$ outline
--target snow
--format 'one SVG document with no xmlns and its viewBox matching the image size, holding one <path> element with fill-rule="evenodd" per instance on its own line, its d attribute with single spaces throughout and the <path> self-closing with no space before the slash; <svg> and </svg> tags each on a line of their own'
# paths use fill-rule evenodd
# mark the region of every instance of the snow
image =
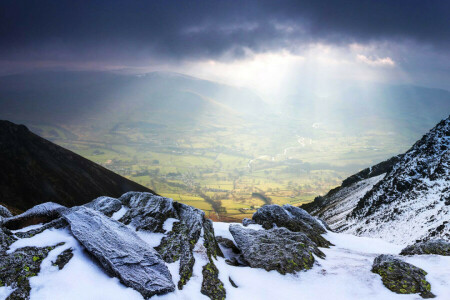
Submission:
<svg viewBox="0 0 450 300">
<path fill-rule="evenodd" d="M 168 232 L 172 231 L 173 225 L 174 223 L 179 222 L 179 220 L 175 218 L 170 218 L 166 219 L 166 220 L 163 225 L 163 229 L 167 232 Z"/>
<path fill-rule="evenodd" d="M 230 223 L 218 222 L 214 222 L 214 230 L 215 236 L 221 236 L 225 238 L 227 238 L 233 241 L 234 241 L 233 237 L 230 232 L 228 227 L 232 224 L 237 224 L 241 226 L 244 226 L 240 223 Z M 251 224 L 244 228 L 247 228 L 255 230 L 264 230 L 264 229 L 261 225 L 257 224 Z"/>
<path fill-rule="evenodd" d="M 131 229 L 136 231 L 137 235 L 143 240 L 150 246 L 154 248 L 159 246 L 160 245 L 162 240 L 166 235 L 168 232 L 172 231 L 173 224 L 176 222 L 179 222 L 179 220 L 174 218 L 167 218 L 163 225 L 163 229 L 167 232 L 163 233 L 158 233 L 147 231 L 140 230 L 136 230 L 136 228 L 131 225 L 126 225 Z"/>
<path fill-rule="evenodd" d="M 107 275 L 86 253 L 83 248 L 71 234 L 68 229 L 49 229 L 30 238 L 21 239 L 12 244 L 9 250 L 16 249 L 27 246 L 35 246 L 39 247 L 53 245 L 64 242 L 65 244 L 50 251 L 48 256 L 42 261 L 41 270 L 38 275 L 34 277 L 30 277 L 30 284 L 31 288 L 30 299 L 35 300 L 60 299 L 70 300 L 87 299 L 113 299 L 142 300 L 143 298 L 138 292 L 121 284 L 117 278 L 113 278 Z M 74 256 L 64 268 L 60 271 L 57 266 L 52 266 L 52 263 L 60 253 L 68 248 L 72 248 Z M 3 297 L 5 289 L 0 289 L 0 299 L 5 299 Z"/>
<path fill-rule="evenodd" d="M 128 210 L 129 210 L 126 206 L 122 206 L 121 209 L 114 213 L 113 214 L 111 217 L 112 219 L 117 220 L 118 220 L 123 217 Z"/>
<path fill-rule="evenodd" d="M 40 228 L 43 224 L 41 222 L 40 224 L 32 225 L 16 230 L 12 230 L 10 231 L 14 233 L 21 232 L 27 232 L 27 231 L 36 229 Z"/>
<path fill-rule="evenodd" d="M 374 185 L 384 178 L 386 174 L 385 173 L 380 175 L 363 180 L 341 189 L 335 194 L 331 196 L 327 203 L 325 208 L 311 212 L 314 214 L 318 214 L 318 216 L 325 220 L 330 228 L 337 229 L 346 224 L 346 218 L 353 210 L 357 205 L 359 201 L 368 191 L 372 189 Z"/>
<path fill-rule="evenodd" d="M 160 296 L 154 296 L 155 299 L 172 300 L 178 300 L 180 299 L 185 300 L 200 299 L 209 300 L 208 297 L 200 293 L 203 278 L 202 273 L 203 266 L 208 263 L 208 258 L 206 252 L 206 250 L 203 245 L 204 241 L 203 234 L 203 229 L 201 235 L 199 239 L 194 247 L 194 255 L 195 261 L 192 276 L 183 288 L 182 290 L 175 289 L 175 292 Z M 169 270 L 170 270 L 175 284 L 177 285 L 178 281 L 180 277 L 178 273 L 179 270 L 179 261 L 169 265 Z M 173 264 L 178 264 L 177 266 Z"/>
<path fill-rule="evenodd" d="M 1 287 L 0 288 L 0 299 L 6 299 L 14 290 L 14 289 L 8 286 L 3 286 Z"/>
<path fill-rule="evenodd" d="M 219 276 L 225 287 L 228 299 L 300 299 L 329 299 L 331 293 L 334 300 L 371 299 L 401 299 L 406 300 L 421 299 L 420 295 L 400 295 L 393 293 L 383 286 L 380 276 L 370 271 L 374 258 L 380 254 L 388 254 L 397 255 L 405 245 L 397 245 L 378 239 L 328 232 L 323 236 L 336 246 L 321 249 L 326 255 L 325 259 L 316 258 L 316 264 L 311 270 L 294 274 L 282 275 L 275 271 L 229 266 L 222 257 L 214 262 L 220 271 Z M 142 296 L 137 292 L 121 284 L 117 278 L 111 278 L 89 256 L 68 229 L 49 229 L 30 238 L 20 239 L 10 246 L 8 253 L 25 246 L 48 246 L 64 242 L 65 244 L 54 249 L 42 263 L 40 273 L 35 277 L 30 277 L 31 291 L 31 300 L 58 299 L 114 299 L 143 300 Z M 431 255 L 417 255 L 409 257 L 398 256 L 398 257 L 423 269 L 428 272 L 427 279 L 431 284 L 433 293 L 437 295 L 437 299 L 450 299 L 450 257 Z M 202 278 L 202 268 L 208 262 L 202 234 L 194 249 L 195 264 L 193 270 L 193 275 L 183 289 L 165 295 L 152 297 L 152 299 L 170 300 L 175 299 L 209 299 L 200 293 Z M 72 247 L 74 256 L 61 271 L 51 264 L 61 252 Z M 214 222 L 215 234 L 234 240 L 229 231 L 230 223 Z M 167 264 L 176 285 L 179 279 L 179 261 Z M 148 242 L 153 245 L 165 234 L 148 233 Z M 5 299 L 13 290 L 9 287 L 0 287 L 0 299 Z M 176 219 L 170 219 L 163 225 L 166 230 L 171 229 Z M 230 277 L 239 288 L 234 288 L 230 283 Z M 261 229 L 260 225 L 249 225 L 254 229 Z"/>
</svg>

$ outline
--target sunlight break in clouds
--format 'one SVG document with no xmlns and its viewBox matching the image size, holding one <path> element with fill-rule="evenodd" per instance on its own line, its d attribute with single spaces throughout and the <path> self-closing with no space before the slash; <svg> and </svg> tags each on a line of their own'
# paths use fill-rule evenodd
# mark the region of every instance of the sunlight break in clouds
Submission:
<svg viewBox="0 0 450 300">
<path fill-rule="evenodd" d="M 395 66 L 395 62 L 389 57 L 381 58 L 374 58 L 368 57 L 364 55 L 360 54 L 358 54 L 357 57 L 357 61 L 360 62 L 373 66 Z"/>
</svg>

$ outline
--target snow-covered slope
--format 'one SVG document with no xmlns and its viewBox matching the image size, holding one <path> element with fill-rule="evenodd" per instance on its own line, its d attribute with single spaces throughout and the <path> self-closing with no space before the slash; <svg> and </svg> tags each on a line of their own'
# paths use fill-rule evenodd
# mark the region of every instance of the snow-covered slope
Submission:
<svg viewBox="0 0 450 300">
<path fill-rule="evenodd" d="M 352 184 L 350 186 L 341 188 L 341 189 L 327 198 L 326 204 L 313 210 L 311 213 L 326 221 L 331 229 L 339 231 L 341 227 L 345 226 L 347 216 L 351 213 L 358 203 L 361 198 L 377 183 L 384 178 L 385 174 L 384 174 L 362 180 Z"/>
<path fill-rule="evenodd" d="M 380 276 L 371 272 L 372 261 L 379 254 L 398 254 L 403 246 L 388 243 L 382 240 L 329 232 L 323 236 L 335 245 L 328 249 L 322 249 L 326 255 L 326 259 L 318 259 L 311 271 L 282 275 L 275 271 L 268 271 L 246 267 L 231 266 L 225 263 L 225 259 L 219 257 L 215 262 L 220 272 L 219 276 L 227 291 L 227 299 L 280 299 L 293 300 L 301 298 L 307 300 L 327 299 L 331 289 L 335 300 L 369 299 L 396 299 L 411 300 L 422 299 L 417 295 L 400 295 L 391 292 L 383 286 Z M 33 246 L 40 247 L 64 242 L 65 244 L 56 248 L 42 261 L 40 273 L 30 279 L 31 290 L 30 299 L 35 300 L 55 299 L 80 300 L 90 299 L 143 300 L 143 296 L 136 291 L 121 284 L 117 278 L 111 278 L 86 252 L 84 248 L 71 234 L 69 228 L 49 229 L 30 238 L 20 239 L 10 246 L 9 253 L 25 246 Z M 450 257 L 432 255 L 401 257 L 401 259 L 422 268 L 428 272 L 427 279 L 431 284 L 433 293 L 437 295 L 437 299 L 450 299 Z M 165 295 L 152 297 L 151 299 L 177 300 L 210 299 L 200 292 L 202 281 L 202 268 L 208 261 L 205 249 L 198 243 L 195 249 L 195 261 L 192 278 L 182 289 Z M 53 263 L 59 254 L 69 248 L 73 249 L 73 257 L 61 271 Z M 233 239 L 228 229 L 231 224 L 225 223 L 214 223 L 215 234 Z M 179 261 L 168 265 L 175 284 L 178 280 Z M 0 290 L 0 299 L 5 299 L 13 290 L 4 285 Z M 160 234 L 148 234 L 148 241 L 155 240 L 149 244 L 158 244 L 161 239 Z M 237 289 L 230 283 L 229 278 L 236 284 Z M 251 225 L 255 229 L 262 228 L 258 225 Z M 31 228 L 23 228 L 23 232 Z"/>
<path fill-rule="evenodd" d="M 450 139 L 450 117 L 441 122 L 420 140 L 396 163 L 391 171 L 362 198 L 347 220 L 347 226 L 343 230 L 348 233 L 364 236 L 382 238 L 388 241 L 398 243 L 411 243 L 417 240 L 426 240 L 430 238 L 443 238 L 447 240 L 450 238 Z"/>
</svg>

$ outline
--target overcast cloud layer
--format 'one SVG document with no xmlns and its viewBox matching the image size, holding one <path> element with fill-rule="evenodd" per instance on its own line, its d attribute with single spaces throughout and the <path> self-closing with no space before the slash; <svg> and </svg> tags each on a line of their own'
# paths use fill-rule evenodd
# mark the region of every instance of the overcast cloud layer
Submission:
<svg viewBox="0 0 450 300">
<path fill-rule="evenodd" d="M 168 58 L 216 58 L 227 53 L 237 56 L 243 55 L 245 47 L 257 52 L 283 48 L 296 48 L 306 43 L 317 42 L 334 44 L 405 39 L 427 44 L 438 49 L 447 50 L 450 43 L 450 1 L 419 1 L 415 0 L 395 1 L 390 0 L 364 1 L 360 0 L 350 1 L 211 1 L 63 1 L 30 1 L 2 0 L 0 18 L 0 43 L 2 59 L 85 58 L 100 56 L 113 58 L 158 56 Z"/>
<path fill-rule="evenodd" d="M 376 67 L 393 65 L 402 67 L 405 71 L 442 81 L 437 86 L 445 86 L 450 68 L 450 17 L 450 1 L 388 0 L 319 1 L 315 0 L 285 1 L 141 1 L 94 0 L 90 1 L 42 0 L 37 1 L 3 0 L 0 4 L 0 74 L 28 67 L 37 68 L 56 63 L 63 66 L 75 67 L 79 64 L 100 68 L 104 65 L 131 67 L 162 64 L 174 64 L 210 60 L 226 62 L 242 59 L 255 54 L 282 51 L 300 55 L 312 45 L 326 45 L 336 47 L 348 47 L 352 44 L 362 45 L 377 51 L 356 53 L 355 60 Z"/>
</svg>

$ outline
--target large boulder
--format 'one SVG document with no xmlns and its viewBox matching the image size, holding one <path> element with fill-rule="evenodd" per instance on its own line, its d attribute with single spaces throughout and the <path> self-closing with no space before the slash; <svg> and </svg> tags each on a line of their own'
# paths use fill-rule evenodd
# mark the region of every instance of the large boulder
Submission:
<svg viewBox="0 0 450 300">
<path fill-rule="evenodd" d="M 326 231 L 323 225 L 301 208 L 287 204 L 282 206 L 276 205 L 266 205 L 257 210 L 252 216 L 252 220 L 256 223 L 261 225 L 266 229 L 270 229 L 274 227 L 284 227 L 294 232 L 303 232 L 320 247 L 328 247 L 333 245 L 322 236 Z"/>
<path fill-rule="evenodd" d="M 84 206 L 101 212 L 107 216 L 110 217 L 116 212 L 121 209 L 122 205 L 121 201 L 115 198 L 105 196 L 101 196 L 86 204 Z"/>
<path fill-rule="evenodd" d="M 21 214 L 16 216 L 4 219 L 2 225 L 7 228 L 11 230 L 15 230 L 23 228 L 32 225 L 43 223 L 47 223 L 59 218 L 62 214 L 67 208 L 63 206 L 56 203 L 51 202 L 47 202 L 42 204 L 37 205 Z"/>
<path fill-rule="evenodd" d="M 285 228 L 275 228 L 267 230 L 256 230 L 245 228 L 239 225 L 231 225 L 229 229 L 238 247 L 242 252 L 244 258 L 252 268 L 262 268 L 268 271 L 275 270 L 282 274 L 291 273 L 302 270 L 308 270 L 313 266 L 315 259 L 313 253 L 322 259 L 326 255 L 318 249 L 316 244 L 305 234 L 300 232 L 293 232 Z"/>
<path fill-rule="evenodd" d="M 372 272 L 381 275 L 383 283 L 388 289 L 396 293 L 403 294 L 412 294 L 419 293 L 424 298 L 431 298 L 435 297 L 431 292 L 431 285 L 426 279 L 427 272 L 415 266 L 405 262 L 390 255 L 381 255 L 376 257 L 373 263 Z"/>
<path fill-rule="evenodd" d="M 123 224 L 130 224 L 138 230 L 147 230 L 153 232 L 157 232 L 164 233 L 163 224 L 169 218 L 176 218 L 176 212 L 174 208 L 172 199 L 159 196 L 149 193 L 129 192 L 122 195 L 118 200 L 129 209 L 120 220 Z"/>
<path fill-rule="evenodd" d="M 158 253 L 151 248 L 147 246 L 145 242 L 137 236 L 135 232 L 124 225 L 107 217 L 101 213 L 85 207 L 78 207 L 65 212 L 64 219 L 68 222 L 73 235 L 86 249 L 91 255 L 95 257 L 106 271 L 112 275 L 118 277 L 122 283 L 137 290 L 146 298 L 155 295 L 163 294 L 174 291 L 174 286 L 170 272 Z"/>
<path fill-rule="evenodd" d="M 419 242 L 412 245 L 408 246 L 401 251 L 400 255 L 414 255 L 433 254 L 446 256 L 450 256 L 450 242 L 440 239 L 435 240 L 431 240 L 423 242 Z"/>
</svg>

